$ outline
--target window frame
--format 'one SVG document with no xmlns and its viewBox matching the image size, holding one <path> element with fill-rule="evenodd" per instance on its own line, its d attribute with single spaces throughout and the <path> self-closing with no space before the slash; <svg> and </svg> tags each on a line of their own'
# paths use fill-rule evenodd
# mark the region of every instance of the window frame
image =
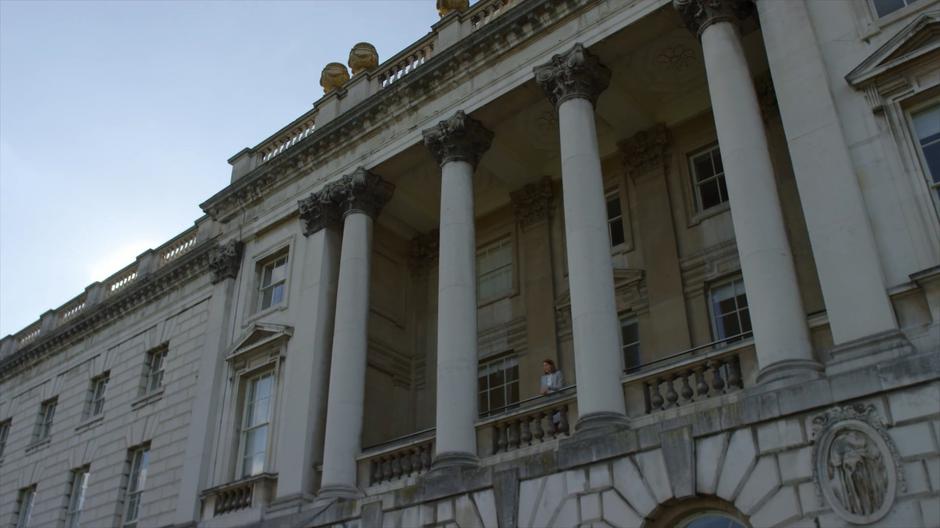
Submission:
<svg viewBox="0 0 940 528">
<path fill-rule="evenodd" d="M 140 520 L 140 508 L 142 501 L 142 495 L 146 488 L 146 482 L 149 470 L 150 456 L 150 446 L 148 442 L 139 446 L 129 449 L 127 459 L 125 463 L 126 470 L 125 475 L 125 486 L 121 493 L 122 499 L 120 503 L 121 513 L 121 528 L 136 528 Z M 134 504 L 134 518 L 129 518 L 131 504 Z"/>
<path fill-rule="evenodd" d="M 618 251 L 625 248 L 628 244 L 627 227 L 625 220 L 626 218 L 626 211 L 623 194 L 619 185 L 606 191 L 604 196 L 605 202 L 605 215 L 607 222 L 607 227 L 609 247 L 612 251 Z M 616 244 L 613 243 L 613 235 L 612 230 L 614 222 L 619 222 L 622 240 Z M 620 209 L 618 215 L 612 218 L 610 215 L 609 204 L 615 198 Z"/>
<path fill-rule="evenodd" d="M 633 312 L 624 314 L 619 317 L 621 348 L 622 371 L 626 373 L 634 371 L 642 366 L 641 346 L 642 340 L 640 333 L 640 327 L 638 317 Z M 624 343 L 624 328 L 633 324 L 636 328 L 636 333 L 637 339 L 630 343 Z M 628 347 L 635 347 L 636 364 L 632 366 L 628 364 L 627 357 L 627 351 Z"/>
<path fill-rule="evenodd" d="M 707 304 L 713 341 L 721 341 L 725 344 L 741 340 L 753 335 L 753 325 L 750 316 L 749 302 L 743 309 L 738 304 L 738 297 L 736 285 L 740 283 L 745 300 L 747 300 L 746 286 L 742 275 L 738 274 L 709 284 L 705 296 Z M 734 299 L 735 307 L 734 313 L 741 331 L 737 334 L 722 336 L 723 330 L 719 330 L 718 317 L 715 311 L 715 301 L 714 296 L 717 291 L 728 287 L 732 288 L 732 295 L 730 299 Z M 741 314 L 745 309 L 747 313 L 748 330 L 743 330 L 744 326 Z M 728 312 L 721 315 L 725 317 L 733 312 Z"/>
<path fill-rule="evenodd" d="M 290 273 L 290 265 L 291 261 L 289 248 L 280 248 L 280 249 L 258 261 L 256 265 L 256 288 L 255 292 L 256 300 L 254 312 L 258 313 L 263 313 L 277 308 L 286 304 Z M 278 268 L 277 263 L 283 259 L 283 278 L 268 284 L 264 284 L 265 271 L 270 267 L 272 271 L 272 280 L 273 278 L 274 270 Z M 273 293 L 271 303 L 266 306 L 264 304 L 264 297 L 266 289 L 272 291 L 279 286 L 282 288 L 280 299 L 276 302 L 273 301 Z"/>
<path fill-rule="evenodd" d="M 110 372 L 108 371 L 93 377 L 90 381 L 90 387 L 87 396 L 83 413 L 83 419 L 89 419 L 103 415 L 104 406 L 106 399 L 107 386 L 110 380 Z"/>
<path fill-rule="evenodd" d="M 495 416 L 515 407 L 521 402 L 519 376 L 519 356 L 512 352 L 507 353 L 478 360 L 478 368 L 477 399 L 478 405 L 477 414 L 479 419 L 489 418 Z M 489 373 L 483 375 L 486 368 L 499 363 L 504 365 L 510 362 L 514 364 L 501 367 L 503 382 L 495 386 L 489 385 Z M 495 389 L 502 389 L 503 405 L 493 408 L 490 393 Z M 515 379 L 507 380 L 506 371 L 515 367 Z M 515 399 L 511 401 L 511 385 L 516 386 Z M 485 394 L 487 404 L 486 411 L 481 403 Z M 485 379 L 487 383 L 486 387 L 481 389 L 480 382 Z"/>
<path fill-rule="evenodd" d="M 64 524 L 65 528 L 79 528 L 80 524 L 80 519 L 83 509 L 90 477 L 90 465 L 86 465 L 72 470 L 69 487 L 69 493 L 67 499 L 66 514 Z"/>
<path fill-rule="evenodd" d="M 165 385 L 165 378 L 166 366 L 169 350 L 168 344 L 164 343 L 147 351 L 145 357 L 144 366 L 141 379 L 141 388 L 140 392 L 141 396 L 145 396 L 155 394 L 161 391 Z M 155 366 L 155 359 L 159 356 L 159 363 Z"/>
<path fill-rule="evenodd" d="M 2 462 L 6 449 L 6 444 L 8 440 L 9 434 L 12 427 L 12 418 L 8 418 L 4 420 L 0 420 L 0 462 Z"/>
<path fill-rule="evenodd" d="M 244 373 L 239 376 L 239 398 L 237 399 L 238 411 L 237 439 L 238 445 L 236 453 L 237 459 L 235 471 L 236 479 L 246 478 L 267 472 L 271 462 L 271 447 L 273 436 L 273 425 L 277 402 L 278 380 L 278 370 L 275 363 L 269 363 L 260 367 Z M 250 472 L 246 474 L 245 459 L 248 446 L 247 437 L 248 430 L 245 426 L 248 409 L 248 399 L 251 383 L 268 376 L 271 378 L 271 387 L 269 395 L 267 419 L 263 425 L 267 428 L 265 435 L 265 449 L 263 454 L 261 471 L 256 473 Z M 249 429 L 256 430 L 263 424 L 254 424 Z"/>
<path fill-rule="evenodd" d="M 505 233 L 477 246 L 475 253 L 475 291 L 478 307 L 515 295 L 516 291 L 516 263 L 517 259 L 515 243 L 515 237 L 510 233 Z M 504 246 L 508 246 L 509 264 L 502 264 L 490 270 L 481 273 L 480 259 L 488 252 L 502 248 Z M 487 296 L 483 296 L 481 290 L 484 277 L 490 278 L 495 277 L 508 267 L 509 284 L 504 290 L 500 290 Z"/>
<path fill-rule="evenodd" d="M 34 483 L 18 490 L 16 505 L 16 510 L 14 515 L 15 521 L 14 528 L 26 528 L 30 525 L 31 517 L 35 503 L 35 499 L 37 491 L 37 484 Z"/>
<path fill-rule="evenodd" d="M 920 172 L 928 194 L 935 207 L 938 215 L 940 215 L 940 174 L 937 175 L 938 178 L 936 182 L 933 181 L 933 175 L 927 163 L 922 144 L 917 132 L 914 121 L 914 116 L 919 113 L 926 110 L 935 108 L 940 113 L 940 93 L 937 96 L 928 98 L 910 106 L 904 109 L 904 115 L 913 148 L 917 166 Z"/>
<path fill-rule="evenodd" d="M 58 396 L 41 401 L 39 413 L 33 432 L 33 444 L 41 443 L 51 438 L 51 433 L 58 401 Z"/>
<path fill-rule="evenodd" d="M 876 3 L 876 0 L 868 0 L 868 5 L 871 11 L 872 17 L 875 21 L 884 20 L 894 16 L 905 16 L 898 13 L 906 13 L 911 7 L 911 6 L 916 4 L 921 0 L 899 0 L 905 4 L 901 6 L 883 14 L 879 13 Z"/>
<path fill-rule="evenodd" d="M 704 146 L 688 152 L 686 156 L 686 161 L 689 174 L 689 180 L 692 190 L 693 211 L 696 217 L 705 216 L 727 210 L 730 206 L 730 198 L 728 194 L 723 160 L 721 155 L 719 142 L 715 141 Z M 718 186 L 719 202 L 705 208 L 702 198 L 701 186 L 715 180 Z M 705 181 L 699 181 L 695 163 L 695 159 L 709 153 L 713 172 Z M 715 153 L 721 164 L 720 173 L 715 165 Z"/>
</svg>

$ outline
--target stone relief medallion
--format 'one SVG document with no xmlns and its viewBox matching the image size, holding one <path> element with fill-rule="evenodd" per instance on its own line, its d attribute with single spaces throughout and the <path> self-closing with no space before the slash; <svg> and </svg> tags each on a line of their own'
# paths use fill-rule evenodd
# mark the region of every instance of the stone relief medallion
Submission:
<svg viewBox="0 0 940 528">
<path fill-rule="evenodd" d="M 857 524 L 868 524 L 876 522 L 886 515 L 893 505 L 898 489 L 904 490 L 904 481 L 899 465 L 897 451 L 882 424 L 873 405 L 854 404 L 829 410 L 813 419 L 815 448 L 813 470 L 817 491 L 840 517 L 849 522 Z"/>
<path fill-rule="evenodd" d="M 656 39 L 649 44 L 638 49 L 631 58 L 635 73 L 645 89 L 655 93 L 686 93 L 689 85 L 705 81 L 704 65 L 694 36 L 683 30 L 678 30 Z"/>
</svg>

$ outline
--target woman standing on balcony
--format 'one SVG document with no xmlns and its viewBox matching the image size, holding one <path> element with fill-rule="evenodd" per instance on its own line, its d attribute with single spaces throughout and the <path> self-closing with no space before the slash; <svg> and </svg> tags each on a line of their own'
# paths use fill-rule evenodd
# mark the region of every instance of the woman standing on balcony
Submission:
<svg viewBox="0 0 940 528">
<path fill-rule="evenodd" d="M 545 359 L 543 362 L 543 375 L 541 376 L 540 391 L 541 395 L 548 395 L 560 392 L 564 386 L 564 382 L 562 373 L 556 366 L 552 359 Z M 552 414 L 552 424 L 555 434 L 559 433 L 567 429 L 566 424 L 563 424 L 561 412 L 557 411 Z"/>
</svg>

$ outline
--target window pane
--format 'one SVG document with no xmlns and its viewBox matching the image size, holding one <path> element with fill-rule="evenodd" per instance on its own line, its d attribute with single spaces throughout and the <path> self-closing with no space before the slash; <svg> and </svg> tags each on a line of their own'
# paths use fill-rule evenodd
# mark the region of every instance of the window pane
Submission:
<svg viewBox="0 0 940 528">
<path fill-rule="evenodd" d="M 723 166 L 719 148 L 715 147 L 711 152 L 712 161 L 714 169 L 716 174 L 723 173 Z"/>
<path fill-rule="evenodd" d="M 923 148 L 923 152 L 928 169 L 934 183 L 940 183 L 940 140 L 932 145 Z"/>
<path fill-rule="evenodd" d="M 129 521 L 133 521 L 137 519 L 140 495 L 134 492 L 128 499 L 128 503 L 125 518 L 125 522 Z"/>
<path fill-rule="evenodd" d="M 698 186 L 702 210 L 707 209 L 719 205 L 722 201 L 720 186 L 719 180 L 711 180 Z"/>
<path fill-rule="evenodd" d="M 518 380 L 518 366 L 514 365 L 506 369 L 506 376 L 507 382 Z"/>
<path fill-rule="evenodd" d="M 624 243 L 625 237 L 623 225 L 622 220 L 618 218 L 610 223 L 610 238 L 611 246 L 614 247 Z"/>
<path fill-rule="evenodd" d="M 496 387 L 504 383 L 504 372 L 501 370 L 495 370 L 490 373 L 489 378 L 489 387 Z"/>
<path fill-rule="evenodd" d="M 261 309 L 267 308 L 272 305 L 272 289 L 268 288 L 268 289 L 263 290 L 262 294 L 261 305 Z"/>
<path fill-rule="evenodd" d="M 508 386 L 509 390 L 508 391 L 507 404 L 511 404 L 515 403 L 519 401 L 519 392 L 518 383 L 513 383 Z"/>
<path fill-rule="evenodd" d="M 270 285 L 272 281 L 273 266 L 265 266 L 262 273 L 262 278 L 261 283 L 262 287 Z"/>
<path fill-rule="evenodd" d="M 906 5 L 905 0 L 873 0 L 873 4 L 875 8 L 876 12 L 879 17 L 885 16 L 905 6 Z"/>
<path fill-rule="evenodd" d="M 284 289 L 284 283 L 280 283 L 272 287 L 271 292 L 271 305 L 277 305 L 281 303 L 283 299 Z"/>
<path fill-rule="evenodd" d="M 701 182 L 706 179 L 707 179 L 713 175 L 713 164 L 709 153 L 705 153 L 693 158 L 693 169 L 696 182 Z"/>
<path fill-rule="evenodd" d="M 740 312 L 741 328 L 741 332 L 748 332 L 752 331 L 751 320 L 750 322 L 749 311 L 746 307 Z"/>
<path fill-rule="evenodd" d="M 505 388 L 501 387 L 497 387 L 489 391 L 490 401 L 490 411 L 499 411 L 506 404 L 503 392 Z"/>
<path fill-rule="evenodd" d="M 737 313 L 718 318 L 718 338 L 722 339 L 740 334 L 741 332 L 738 321 Z"/>
<path fill-rule="evenodd" d="M 282 281 L 286 279 L 286 261 L 282 263 L 279 261 L 275 266 L 272 271 L 271 276 L 271 282 L 277 282 Z"/>
<path fill-rule="evenodd" d="M 488 402 L 487 394 L 484 390 L 479 393 L 479 399 L 478 406 L 480 415 L 485 415 L 489 412 L 490 408 Z"/>
<path fill-rule="evenodd" d="M 624 346 L 638 341 L 638 326 L 636 322 L 628 322 L 622 324 L 622 339 Z"/>
<path fill-rule="evenodd" d="M 621 216 L 621 207 L 620 200 L 618 195 L 608 196 L 606 203 L 607 217 L 609 219 L 617 218 Z"/>
</svg>

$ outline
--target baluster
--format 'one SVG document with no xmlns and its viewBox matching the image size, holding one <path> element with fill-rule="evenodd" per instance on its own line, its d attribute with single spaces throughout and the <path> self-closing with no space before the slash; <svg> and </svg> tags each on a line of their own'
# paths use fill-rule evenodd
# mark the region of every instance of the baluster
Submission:
<svg viewBox="0 0 940 528">
<path fill-rule="evenodd" d="M 652 411 L 657 411 L 663 408 L 664 400 L 661 394 L 659 384 L 660 386 L 660 382 L 657 378 L 651 382 L 648 382 L 651 394 L 650 402 L 652 406 Z"/>
<path fill-rule="evenodd" d="M 410 475 L 412 471 L 411 454 L 409 451 L 404 451 L 400 456 L 401 462 L 402 476 L 404 477 Z"/>
<path fill-rule="evenodd" d="M 434 445 L 429 443 L 425 445 L 424 449 L 422 451 L 422 469 L 425 470 L 429 469 L 431 462 L 431 453 Z"/>
<path fill-rule="evenodd" d="M 541 442 L 545 434 L 544 429 L 542 425 L 542 420 L 545 414 L 541 412 L 538 412 L 533 415 L 533 435 L 536 442 Z"/>
<path fill-rule="evenodd" d="M 370 484 L 375 484 L 379 482 L 379 478 L 378 471 L 379 469 L 377 459 L 370 460 Z"/>
<path fill-rule="evenodd" d="M 727 361 L 728 369 L 728 374 L 727 381 L 729 388 L 733 387 L 738 389 L 742 388 L 742 383 L 739 359 L 737 356 L 733 356 Z"/>
<path fill-rule="evenodd" d="M 390 457 L 383 457 L 382 467 L 383 473 L 382 477 L 382 481 L 386 481 L 391 480 L 392 473 L 391 462 Z"/>
<path fill-rule="evenodd" d="M 421 472 L 423 468 L 422 465 L 421 454 L 422 446 L 418 446 L 413 449 L 410 456 L 411 460 L 411 466 L 413 470 L 416 474 Z"/>
<path fill-rule="evenodd" d="M 708 392 L 709 388 L 705 380 L 705 365 L 699 365 L 694 368 L 696 388 L 696 396 L 701 399 L 705 399 L 702 397 L 707 397 Z"/>
<path fill-rule="evenodd" d="M 530 416 L 526 416 L 521 419 L 520 424 L 520 437 L 521 445 L 526 446 L 531 445 L 532 435 L 529 422 L 531 421 L 532 417 Z"/>
<path fill-rule="evenodd" d="M 713 376 L 712 383 L 712 387 L 716 392 L 716 393 L 720 394 L 725 386 L 725 383 L 722 377 L 721 368 L 721 364 L 718 360 L 714 360 L 709 362 L 709 366 L 711 367 Z"/>
<path fill-rule="evenodd" d="M 402 474 L 401 460 L 400 456 L 396 454 L 392 454 L 392 475 L 394 479 L 400 478 Z"/>
<path fill-rule="evenodd" d="M 691 371 L 685 371 L 679 374 L 681 381 L 680 395 L 681 395 L 683 403 L 691 401 L 693 395 L 693 391 L 690 385 L 689 379 L 692 374 Z"/>
<path fill-rule="evenodd" d="M 495 429 L 497 434 L 496 451 L 497 453 L 506 451 L 507 441 L 507 432 L 506 428 L 502 427 L 502 424 L 496 424 Z"/>
<path fill-rule="evenodd" d="M 559 433 L 563 433 L 567 435 L 569 431 L 568 412 L 568 404 L 563 404 L 557 408 L 557 412 L 558 412 L 560 416 L 559 427 Z"/>
<path fill-rule="evenodd" d="M 667 378 L 663 378 L 662 381 L 665 381 L 667 389 L 666 390 L 666 398 L 668 402 L 667 407 L 673 407 L 677 406 L 678 396 L 674 386 L 675 375 Z"/>
<path fill-rule="evenodd" d="M 519 448 L 519 420 L 515 420 L 506 424 L 508 441 L 508 446 L 510 450 Z"/>
</svg>

